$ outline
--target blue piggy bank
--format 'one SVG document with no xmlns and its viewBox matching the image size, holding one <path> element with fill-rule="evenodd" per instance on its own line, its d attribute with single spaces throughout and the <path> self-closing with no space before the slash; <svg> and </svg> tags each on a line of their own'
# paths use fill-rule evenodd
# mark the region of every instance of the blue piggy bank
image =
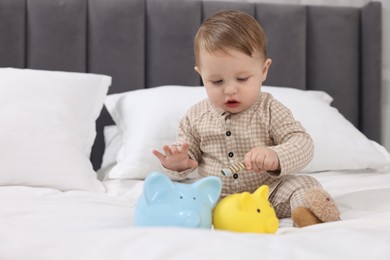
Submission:
<svg viewBox="0 0 390 260">
<path fill-rule="evenodd" d="M 191 184 L 185 183 L 172 182 L 167 176 L 162 173 L 156 172 L 152 172 L 145 180 L 143 193 L 138 200 L 135 213 L 135 226 L 171 226 L 180 227 L 203 228 L 211 228 L 212 224 L 212 211 L 218 200 L 221 193 L 222 185 L 221 180 L 217 177 L 212 176 L 203 178 Z"/>
</svg>

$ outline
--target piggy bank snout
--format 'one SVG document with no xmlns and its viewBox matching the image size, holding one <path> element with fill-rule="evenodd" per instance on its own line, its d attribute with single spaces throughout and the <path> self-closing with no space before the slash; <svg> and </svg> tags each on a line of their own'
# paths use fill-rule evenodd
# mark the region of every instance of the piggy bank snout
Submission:
<svg viewBox="0 0 390 260">
<path fill-rule="evenodd" d="M 265 221 L 265 225 L 264 230 L 265 228 L 266 233 L 275 233 L 277 231 L 279 224 L 279 222 L 277 218 L 276 217 L 272 217 L 270 218 L 269 218 L 265 220 L 263 221 Z"/>
<path fill-rule="evenodd" d="M 183 222 L 184 226 L 193 227 L 199 227 L 201 224 L 201 218 L 200 213 L 194 210 L 183 210 L 178 212 L 179 218 Z"/>
</svg>

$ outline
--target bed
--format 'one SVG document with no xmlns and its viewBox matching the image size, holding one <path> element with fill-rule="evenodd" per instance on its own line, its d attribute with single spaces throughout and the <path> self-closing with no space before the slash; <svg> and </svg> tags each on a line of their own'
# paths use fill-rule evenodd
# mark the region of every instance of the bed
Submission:
<svg viewBox="0 0 390 260">
<path fill-rule="evenodd" d="M 345 7 L 186 0 L 0 0 L 0 120 L 3 130 L 0 134 L 0 166 L 0 259 L 238 259 L 390 259 L 390 154 L 381 144 L 380 100 L 381 94 L 381 3 L 373 1 L 361 7 Z M 268 37 L 268 52 L 273 63 L 262 91 L 269 92 L 285 104 L 313 137 L 315 148 L 314 160 L 298 174 L 314 176 L 333 197 L 341 210 L 341 221 L 300 228 L 294 228 L 291 219 L 281 219 L 277 234 L 240 233 L 216 230 L 172 227 L 134 227 L 134 211 L 146 178 L 151 172 L 163 170 L 150 151 L 174 140 L 178 121 L 188 107 L 205 96 L 201 81 L 193 69 L 192 39 L 202 20 L 221 9 L 242 10 L 254 16 L 263 26 Z"/>
</svg>

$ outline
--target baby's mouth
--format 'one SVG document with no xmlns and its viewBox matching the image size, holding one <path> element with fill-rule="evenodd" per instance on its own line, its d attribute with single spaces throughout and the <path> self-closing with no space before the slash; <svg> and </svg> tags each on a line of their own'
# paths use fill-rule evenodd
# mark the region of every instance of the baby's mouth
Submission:
<svg viewBox="0 0 390 260">
<path fill-rule="evenodd" d="M 240 105 L 240 102 L 236 100 L 230 99 L 232 100 L 229 100 L 226 102 L 225 103 L 226 106 L 232 108 L 236 107 Z"/>
</svg>

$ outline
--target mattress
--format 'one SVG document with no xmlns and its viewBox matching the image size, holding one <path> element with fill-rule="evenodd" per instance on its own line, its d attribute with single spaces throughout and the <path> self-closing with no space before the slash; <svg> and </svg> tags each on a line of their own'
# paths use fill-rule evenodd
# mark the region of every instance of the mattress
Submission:
<svg viewBox="0 0 390 260">
<path fill-rule="evenodd" d="M 223 257 L 223 259 L 252 259 L 257 258 L 290 259 L 390 259 L 390 250 L 388 245 L 390 238 L 390 172 L 353 171 L 341 172 L 314 173 L 310 175 L 319 180 L 336 201 L 341 211 L 341 221 L 321 224 L 302 228 L 293 228 L 291 219 L 282 219 L 277 233 L 272 235 L 266 234 L 240 233 L 227 231 L 185 228 L 157 227 L 134 227 L 134 209 L 139 196 L 142 192 L 144 181 L 138 180 L 108 180 L 104 182 L 107 192 L 103 193 L 84 191 L 72 191 L 62 192 L 55 189 L 17 186 L 0 187 L 0 259 L 135 259 L 211 259 Z"/>
</svg>

